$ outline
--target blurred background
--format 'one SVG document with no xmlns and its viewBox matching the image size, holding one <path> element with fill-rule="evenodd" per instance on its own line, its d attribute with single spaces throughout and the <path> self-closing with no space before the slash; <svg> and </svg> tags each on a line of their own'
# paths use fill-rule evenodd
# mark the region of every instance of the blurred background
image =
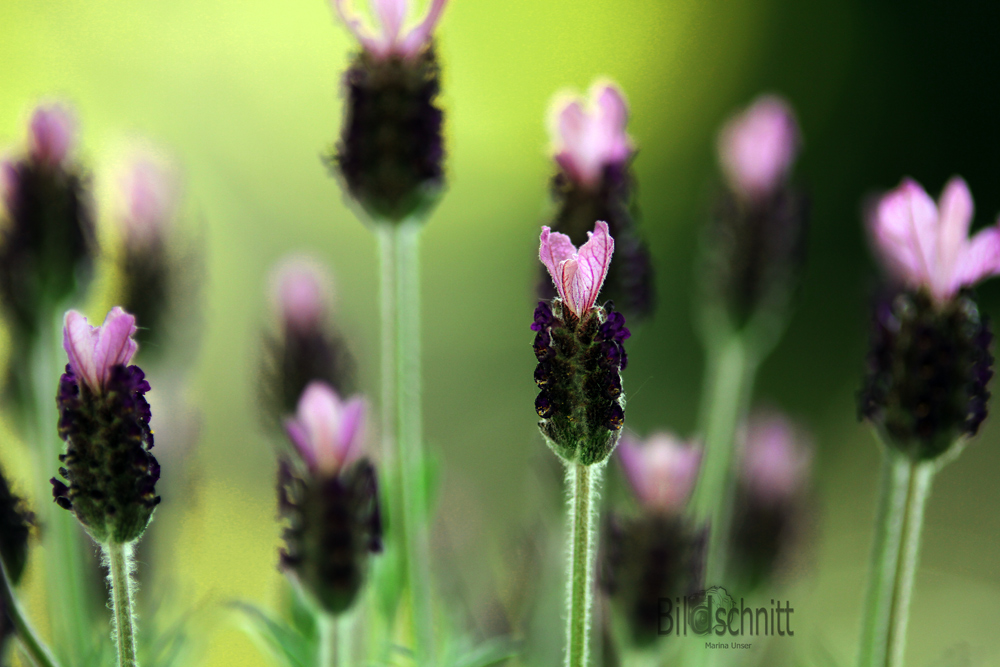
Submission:
<svg viewBox="0 0 1000 667">
<path fill-rule="evenodd" d="M 660 303 L 654 319 L 633 330 L 629 348 L 627 429 L 641 436 L 662 428 L 693 434 L 704 359 L 693 325 L 694 257 L 716 183 L 715 132 L 728 115 L 763 91 L 784 94 L 796 109 L 806 143 L 796 174 L 813 198 L 805 281 L 787 335 L 762 369 L 757 400 L 785 410 L 812 432 L 817 449 L 812 542 L 781 596 L 791 600 L 799 626 L 781 649 L 799 656 L 832 655 L 839 664 L 853 661 L 874 510 L 879 451 L 854 410 L 867 342 L 867 306 L 877 275 L 861 228 L 862 199 L 911 175 L 936 196 L 948 176 L 964 175 L 977 202 L 976 226 L 993 223 L 1000 212 L 1000 51 L 996 47 L 998 3 L 795 0 L 452 0 L 439 32 L 447 126 L 449 190 L 422 237 L 426 441 L 443 469 L 434 538 L 435 564 L 449 608 L 475 632 L 488 633 L 512 587 L 511 574 L 529 541 L 558 574 L 562 541 L 523 537 L 559 528 L 559 474 L 535 427 L 531 317 L 537 268 L 538 230 L 552 212 L 545 112 L 555 91 L 586 88 L 599 75 L 619 82 L 631 102 L 641 226 L 653 252 Z M 377 396 L 376 240 L 352 212 L 319 159 L 337 136 L 341 119 L 340 75 L 354 46 L 324 0 L 101 0 L 1 0 L 0 8 L 0 146 L 20 147 L 29 111 L 39 99 L 64 99 L 76 106 L 82 133 L 80 159 L 94 174 L 101 223 L 109 222 L 101 180 L 129 142 L 140 136 L 167 150 L 184 169 L 184 227 L 205 252 L 199 282 L 204 313 L 187 395 L 201 414 L 196 433 L 177 455 L 195 482 L 165 491 L 156 519 L 172 528 L 156 537 L 171 556 L 156 559 L 157 574 L 183 603 L 209 611 L 206 664 L 219 667 L 267 664 L 221 605 L 237 599 L 279 606 L 274 445 L 262 431 L 255 400 L 262 332 L 272 324 L 266 293 L 269 268 L 287 252 L 306 250 L 331 266 L 336 278 L 337 321 L 357 359 L 363 390 Z M 1000 483 L 1000 427 L 994 417 L 964 454 L 938 477 L 930 505 L 910 631 L 910 665 L 1000 663 Z M 24 447 L 5 436 L 0 458 L 16 472 L 26 467 Z M 1000 315 L 1000 280 L 979 289 L 983 312 Z M 99 288 L 85 309 L 92 318 L 104 316 L 109 290 Z M 560 591 L 541 603 L 558 620 Z M 159 411 L 153 425 L 162 431 L 172 415 Z M 557 652 L 562 635 L 555 625 L 550 643 Z"/>
</svg>

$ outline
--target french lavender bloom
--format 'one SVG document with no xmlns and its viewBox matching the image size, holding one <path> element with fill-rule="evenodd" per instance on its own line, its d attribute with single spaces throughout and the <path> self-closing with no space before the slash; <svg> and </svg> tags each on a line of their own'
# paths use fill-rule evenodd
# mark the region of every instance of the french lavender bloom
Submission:
<svg viewBox="0 0 1000 667">
<path fill-rule="evenodd" d="M 443 114 L 436 101 L 440 85 L 440 70 L 433 46 L 433 33 L 445 8 L 446 0 L 432 0 L 427 15 L 412 28 L 404 29 L 409 7 L 408 0 L 371 0 L 372 14 L 378 19 L 380 30 L 374 31 L 365 26 L 361 18 L 349 10 L 347 0 L 333 0 L 335 11 L 362 46 L 345 75 L 346 103 L 341 139 L 326 163 L 339 172 L 350 195 L 374 221 L 397 223 L 421 215 L 433 206 L 444 186 L 442 125 Z"/>
<path fill-rule="evenodd" d="M 120 204 L 117 217 L 122 237 L 122 245 L 118 263 L 121 275 L 119 299 L 127 311 L 134 314 L 140 326 L 136 337 L 141 344 L 154 343 L 149 349 L 162 351 L 168 321 L 176 314 L 176 302 L 180 297 L 175 265 L 176 258 L 170 257 L 169 238 L 177 207 L 179 191 L 177 175 L 174 170 L 150 155 L 138 155 L 131 159 L 118 178 Z"/>
<path fill-rule="evenodd" d="M 807 503 L 807 494 L 812 458 L 812 453 L 803 435 L 781 414 L 755 413 L 748 421 L 736 489 L 730 540 L 730 572 L 741 581 L 745 590 L 749 591 L 774 578 L 790 561 L 796 546 L 801 542 Z"/>
<path fill-rule="evenodd" d="M 552 192 L 559 208 L 552 222 L 554 231 L 566 234 L 575 245 L 583 244 L 594 220 L 605 220 L 616 243 L 616 252 L 608 273 L 605 292 L 629 318 L 640 318 L 651 314 L 655 302 L 653 272 L 648 249 L 638 233 L 633 215 L 636 209 L 632 200 L 633 178 L 630 166 L 635 152 L 633 141 L 626 131 L 629 112 L 624 96 L 615 83 L 597 82 L 591 88 L 586 98 L 562 95 L 553 103 L 551 131 L 553 159 L 559 168 L 552 182 Z M 539 285 L 540 296 L 547 299 L 554 296 L 551 283 L 543 273 Z"/>
<path fill-rule="evenodd" d="M 958 442 L 974 436 L 987 415 L 988 384 L 993 374 L 992 333 L 987 318 L 981 314 L 970 290 L 977 282 L 1000 272 L 1000 227 L 990 227 L 969 238 L 974 203 L 965 182 L 956 177 L 945 186 L 938 207 L 918 184 L 907 178 L 898 188 L 883 196 L 871 210 L 868 225 L 878 254 L 896 287 L 874 306 L 867 374 L 859 398 L 859 416 L 872 424 L 886 443 L 918 461 L 937 458 Z"/>
<path fill-rule="evenodd" d="M 101 544 L 130 544 L 142 535 L 161 499 L 155 493 L 155 483 L 159 478 L 160 466 L 150 451 L 154 441 L 149 425 L 150 409 L 144 395 L 151 389 L 141 368 L 129 364 L 138 347 L 132 336 L 136 333 L 135 318 L 117 306 L 109 312 L 101 327 L 92 327 L 83 315 L 76 311 L 66 312 L 64 327 L 64 345 L 69 361 L 61 378 L 57 398 L 59 412 L 58 433 L 68 446 L 60 459 L 65 465 L 58 471 L 68 484 L 55 478 L 51 480 L 55 501 L 62 507 L 73 512 L 94 539 Z"/>
<path fill-rule="evenodd" d="M 272 306 L 280 321 L 278 332 L 269 336 L 265 342 L 265 355 L 261 378 L 261 399 L 270 414 L 279 420 L 294 412 L 306 387 L 315 381 L 325 382 L 340 393 L 347 393 L 352 388 L 354 363 L 343 338 L 330 321 L 330 304 L 332 292 L 332 279 L 323 265 L 307 257 L 293 255 L 280 260 L 272 274 Z"/>
<path fill-rule="evenodd" d="M 328 613 L 341 614 L 352 605 L 364 581 L 369 555 L 382 550 L 382 532 L 375 467 L 364 455 L 366 402 L 360 396 L 343 401 L 331 387 L 321 382 L 313 382 L 302 393 L 295 416 L 286 421 L 287 434 L 298 456 L 295 461 L 284 456 L 279 465 L 279 505 L 288 522 L 284 535 L 287 547 L 281 551 L 281 566 L 294 575 Z"/>
<path fill-rule="evenodd" d="M 535 402 L 541 432 L 554 452 L 566 461 L 589 466 L 605 461 L 615 448 L 624 419 L 624 400 L 620 372 L 628 364 L 623 344 L 630 334 L 622 314 L 595 304 L 614 252 L 614 242 L 604 221 L 598 221 L 587 242 L 577 250 L 568 237 L 544 227 L 541 234 L 539 256 L 555 284 L 559 296 L 550 302 L 539 302 L 531 329 L 537 332 L 533 346 L 538 362 L 534 379 L 541 390 Z"/>
<path fill-rule="evenodd" d="M 631 640 L 637 646 L 650 645 L 658 639 L 662 612 L 661 600 L 693 595 L 703 589 L 706 531 L 696 528 L 684 514 L 684 509 L 698 476 L 702 455 L 701 445 L 685 442 L 671 434 L 659 433 L 642 442 L 623 436 L 617 449 L 619 461 L 640 508 L 637 516 L 611 512 L 602 530 L 600 585 L 616 611 L 624 620 Z"/>
<path fill-rule="evenodd" d="M 12 351 L 7 390 L 16 401 L 30 400 L 26 365 L 34 341 L 43 327 L 48 327 L 58 308 L 84 285 L 90 272 L 95 245 L 89 181 L 74 162 L 71 155 L 76 136 L 76 125 L 73 114 L 67 107 L 57 104 L 39 106 L 31 116 L 27 153 L 2 165 L 4 206 L 0 208 L 0 301 L 12 334 Z"/>
<path fill-rule="evenodd" d="M 801 144 L 799 129 L 792 109 L 783 98 L 765 94 L 724 125 L 718 136 L 718 157 L 726 188 L 719 198 L 705 242 L 707 252 L 706 269 L 708 302 L 722 306 L 731 329 L 741 329 L 757 316 L 782 319 L 797 283 L 804 257 L 807 205 L 804 195 L 790 184 L 790 174 Z"/>
</svg>

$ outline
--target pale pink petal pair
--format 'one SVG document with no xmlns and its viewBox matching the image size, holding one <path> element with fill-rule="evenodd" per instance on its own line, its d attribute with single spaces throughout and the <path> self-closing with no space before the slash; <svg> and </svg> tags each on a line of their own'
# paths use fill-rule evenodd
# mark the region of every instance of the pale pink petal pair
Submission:
<svg viewBox="0 0 1000 667">
<path fill-rule="evenodd" d="M 697 444 L 686 442 L 669 433 L 660 433 L 650 436 L 643 444 L 626 435 L 621 438 L 617 449 L 624 472 L 638 500 L 647 509 L 668 514 L 679 514 L 690 496 L 697 479 L 702 457 L 702 448 Z"/>
<path fill-rule="evenodd" d="M 103 324 L 99 328 L 89 325 L 87 318 L 77 311 L 73 310 L 67 312 L 64 319 L 64 348 L 67 354 L 71 368 L 76 376 L 87 385 L 92 392 L 99 393 L 104 391 L 111 369 L 117 365 L 127 365 L 139 347 L 132 337 L 137 333 L 134 317 L 116 305 L 107 315 Z"/>
<path fill-rule="evenodd" d="M 786 500 L 793 497 L 801 490 L 809 476 L 812 458 L 811 451 L 802 441 L 801 437 L 790 423 L 781 415 L 764 413 L 752 416 L 747 426 L 743 451 L 741 474 L 743 480 L 757 497 L 769 501 Z"/>
<path fill-rule="evenodd" d="M 426 16 L 415 26 L 406 32 L 403 28 L 409 9 L 409 0 L 370 0 L 373 12 L 379 23 L 380 32 L 376 33 L 369 29 L 358 15 L 351 12 L 348 0 L 333 0 L 335 10 L 341 19 L 362 45 L 365 50 L 376 58 L 385 59 L 392 57 L 412 58 L 420 53 L 429 43 L 433 32 L 443 12 L 448 0 L 432 0 Z"/>
<path fill-rule="evenodd" d="M 773 193 L 786 179 L 799 150 L 800 142 L 799 132 L 795 117 L 788 103 L 780 97 L 768 95 L 759 98 L 745 110 L 728 121 L 719 134 L 718 143 L 719 158 L 723 173 L 730 187 L 741 195 L 753 199 L 765 198 Z"/>
<path fill-rule="evenodd" d="M 325 383 L 316 381 L 308 385 L 300 398 L 295 417 L 286 421 L 286 429 L 290 438 L 310 469 L 328 474 L 335 475 L 347 464 L 360 454 L 364 438 L 365 415 L 367 407 L 365 400 L 358 395 L 343 402 L 334 389 Z"/>
<path fill-rule="evenodd" d="M 307 256 L 293 255 L 285 258 L 279 262 L 272 275 L 272 298 L 276 310 L 280 312 L 285 325 L 299 331 L 311 331 L 322 325 L 326 316 L 332 290 L 332 279 L 323 265 Z"/>
<path fill-rule="evenodd" d="M 555 122 L 552 131 L 552 140 L 555 160 L 570 177 L 579 183 L 588 186 L 597 186 L 607 166 L 624 164 L 632 154 L 633 146 L 630 138 L 626 132 L 628 109 L 624 96 L 616 85 L 609 83 L 596 83 L 591 88 L 586 99 L 575 96 L 560 96 L 553 106 Z"/>
<path fill-rule="evenodd" d="M 38 162 L 54 168 L 60 166 L 65 162 L 75 140 L 76 124 L 75 116 L 68 107 L 58 104 L 38 106 L 32 116 L 30 123 L 30 133 L 29 150 L 32 158 Z"/>
<path fill-rule="evenodd" d="M 893 277 L 908 287 L 915 289 L 925 288 L 939 304 L 949 300 L 961 289 L 1000 272 L 1000 227 L 996 226 L 980 231 L 973 238 L 968 237 L 974 211 L 973 201 L 967 185 L 961 178 L 955 177 L 944 187 L 938 207 L 921 186 L 911 179 L 904 179 L 899 187 L 883 196 L 870 213 L 869 225 L 875 247 Z"/>
<path fill-rule="evenodd" d="M 566 235 L 553 231 L 545 225 L 542 229 L 540 239 L 539 258 L 546 267 L 562 300 L 577 317 L 582 317 L 593 307 L 607 274 L 614 248 L 614 241 L 610 235 L 607 222 L 597 220 L 594 232 L 588 232 L 588 240 L 578 251 Z"/>
<path fill-rule="evenodd" d="M 168 231 L 176 209 L 178 197 L 178 181 L 176 172 L 161 161 L 149 155 L 138 155 L 132 159 L 119 176 L 119 186 L 123 205 L 120 217 L 127 243 L 139 249 L 143 249 L 162 241 Z"/>
</svg>

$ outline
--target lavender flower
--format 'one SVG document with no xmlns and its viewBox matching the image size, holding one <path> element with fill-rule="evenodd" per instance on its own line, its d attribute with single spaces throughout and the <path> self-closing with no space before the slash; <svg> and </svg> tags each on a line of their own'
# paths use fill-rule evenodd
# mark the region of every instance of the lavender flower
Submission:
<svg viewBox="0 0 1000 667">
<path fill-rule="evenodd" d="M 915 181 L 905 180 L 900 187 L 881 198 L 868 220 L 874 244 L 895 286 L 888 296 L 878 300 L 874 308 L 868 370 L 859 398 L 859 416 L 871 422 L 886 442 L 916 461 L 939 457 L 957 442 L 975 435 L 986 416 L 993 359 L 990 349 L 993 337 L 986 317 L 980 314 L 970 290 L 977 282 L 1000 272 L 1000 235 L 994 226 L 967 238 L 973 213 L 972 198 L 963 180 L 955 178 L 947 184 L 938 207 Z"/>
<path fill-rule="evenodd" d="M 807 484 L 810 473 L 812 455 L 801 434 L 780 414 L 757 413 L 751 417 L 747 426 L 741 465 L 736 488 L 730 545 L 730 570 L 748 591 L 773 578 L 787 565 L 796 546 L 800 541 L 805 512 Z"/>
<path fill-rule="evenodd" d="M 658 638 L 662 611 L 661 600 L 668 599 L 673 603 L 677 597 L 693 595 L 703 588 L 706 531 L 696 528 L 684 514 L 684 509 L 698 476 L 702 455 L 701 445 L 684 442 L 672 434 L 662 433 L 651 436 L 645 443 L 623 436 L 617 451 L 626 478 L 639 504 L 639 514 L 632 516 L 611 512 L 602 531 L 600 585 L 624 620 L 633 644 L 641 646 L 650 644 Z"/>
<path fill-rule="evenodd" d="M 261 398 L 269 413 L 279 421 L 294 411 L 305 388 L 314 381 L 322 381 L 344 394 L 353 386 L 353 361 L 342 337 L 330 322 L 331 278 L 323 266 L 307 257 L 291 256 L 280 261 L 272 275 L 272 304 L 280 319 L 280 331 L 266 340 L 264 366 L 262 374 Z"/>
<path fill-rule="evenodd" d="M 432 207 L 444 185 L 442 125 L 443 113 L 436 103 L 439 87 L 439 66 L 433 49 L 432 36 L 447 0 L 433 0 L 427 15 L 412 30 L 403 30 L 409 7 L 407 0 L 372 0 L 373 13 L 378 19 L 381 30 L 376 33 L 367 28 L 360 18 L 350 13 L 345 0 L 333 0 L 337 13 L 362 46 L 345 76 L 347 100 L 341 140 L 327 161 L 329 166 L 338 170 L 350 195 L 374 221 L 397 223 L 421 214 Z"/>
<path fill-rule="evenodd" d="M 614 244 L 605 222 L 598 221 L 587 242 L 577 250 L 566 236 L 544 227 L 540 239 L 540 259 L 551 275 L 559 297 L 549 302 L 539 302 L 531 329 L 537 332 L 534 347 L 538 363 L 534 378 L 541 391 L 535 401 L 536 410 L 541 419 L 539 427 L 549 446 L 564 460 L 588 466 L 605 461 L 615 447 L 624 419 L 624 401 L 620 373 L 627 364 L 623 343 L 631 335 L 621 314 L 595 304 L 613 254 Z"/>
<path fill-rule="evenodd" d="M 84 316 L 74 310 L 65 314 L 64 345 L 69 361 L 60 383 L 57 400 L 60 416 L 58 426 L 59 435 L 67 444 L 67 450 L 59 459 L 66 465 L 58 471 L 68 484 L 52 478 L 53 496 L 60 506 L 73 512 L 94 539 L 101 544 L 128 544 L 140 538 L 161 498 L 155 495 L 155 484 L 159 477 L 159 465 L 150 451 L 153 445 L 153 434 L 149 427 L 150 409 L 144 395 L 150 388 L 141 369 L 129 363 L 137 350 L 135 318 L 116 306 L 108 314 L 102 326 L 92 328 Z"/>
<path fill-rule="evenodd" d="M 719 162 L 727 188 L 719 199 L 706 241 L 707 256 L 706 277 L 707 303 L 721 306 L 731 329 L 740 330 L 762 315 L 766 320 L 783 319 L 791 296 L 796 286 L 804 255 L 807 208 L 804 196 L 790 184 L 790 173 L 801 143 L 797 124 L 789 104 L 777 96 L 765 95 L 728 121 L 718 135 Z"/>
<path fill-rule="evenodd" d="M 575 96 L 562 96 L 553 104 L 552 143 L 553 158 L 559 169 L 553 180 L 552 191 L 560 207 L 551 225 L 554 230 L 568 235 L 573 244 L 584 244 L 587 232 L 595 220 L 605 220 L 615 241 L 617 251 L 608 273 L 606 293 L 630 318 L 650 315 L 655 301 L 652 268 L 648 250 L 638 234 L 633 216 L 634 208 L 631 198 L 633 179 L 630 166 L 635 146 L 626 131 L 628 108 L 621 90 L 614 83 L 598 82 L 592 86 L 586 99 Z M 540 297 L 551 298 L 554 294 L 551 283 L 543 273 L 539 285 Z"/>
<path fill-rule="evenodd" d="M 286 548 L 281 551 L 281 566 L 294 575 L 328 613 L 338 614 L 347 610 L 356 598 L 364 579 L 369 554 L 380 552 L 382 532 L 375 467 L 363 454 L 366 402 L 359 396 L 344 402 L 329 385 L 318 382 L 309 385 L 303 393 L 295 416 L 286 422 L 287 433 L 298 455 L 298 462 L 283 457 L 279 470 L 279 505 L 288 522 L 285 532 Z"/>
</svg>

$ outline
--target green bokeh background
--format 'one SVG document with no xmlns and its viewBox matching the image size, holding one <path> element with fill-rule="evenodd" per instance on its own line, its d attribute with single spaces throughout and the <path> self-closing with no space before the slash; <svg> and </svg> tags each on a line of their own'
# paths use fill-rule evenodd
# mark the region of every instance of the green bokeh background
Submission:
<svg viewBox="0 0 1000 667">
<path fill-rule="evenodd" d="M 444 593 L 481 625 L 495 590 L 504 588 L 505 544 L 558 508 L 534 416 L 530 324 L 538 229 L 549 213 L 546 108 L 555 91 L 585 88 L 599 75 L 618 81 L 630 99 L 643 227 L 655 258 L 660 305 L 654 320 L 636 329 L 629 349 L 627 428 L 641 435 L 665 427 L 688 435 L 694 428 L 703 361 L 692 321 L 693 258 L 714 183 L 714 133 L 726 116 L 764 90 L 784 93 L 797 109 L 806 140 L 797 176 L 811 190 L 813 209 L 809 263 L 797 310 L 784 341 L 761 371 L 759 400 L 784 409 L 811 430 L 817 447 L 815 513 L 811 547 L 788 591 L 803 629 L 784 645 L 802 656 L 827 650 L 844 662 L 852 661 L 869 541 L 879 458 L 871 436 L 855 419 L 854 398 L 866 345 L 866 304 L 876 276 L 860 226 L 862 198 L 911 174 L 935 194 L 953 172 L 966 176 L 978 205 L 977 224 L 992 222 L 1000 208 L 1000 95 L 998 87 L 1000 8 L 996 3 L 796 0 L 453 0 L 440 29 L 450 188 L 422 238 L 426 439 L 445 470 L 434 540 Z M 163 568 L 176 596 L 205 609 L 238 598 L 277 606 L 282 582 L 275 566 L 279 532 L 275 519 L 273 448 L 259 428 L 254 387 L 261 331 L 269 322 L 266 273 L 284 253 L 306 249 L 331 265 L 337 280 L 337 319 L 358 359 L 363 389 L 377 396 L 376 250 L 373 235 L 356 219 L 318 159 L 337 134 L 342 111 L 338 82 L 353 45 L 323 0 L 0 0 L 0 144 L 18 146 L 31 105 L 52 96 L 73 102 L 82 123 L 81 155 L 101 185 L 125 144 L 139 135 L 172 152 L 185 172 L 185 218 L 205 243 L 204 330 L 189 393 L 202 412 L 200 438 L 184 455 L 196 481 L 193 494 L 165 498 L 157 520 L 173 512 L 179 528 Z M 968 656 L 976 666 L 1000 662 L 1000 483 L 1000 435 L 995 418 L 971 447 L 938 477 L 928 515 L 910 633 L 910 665 L 932 665 L 944 655 Z M 265 665 L 231 618 L 220 611 L 211 618 L 206 665 Z M 1000 284 L 980 289 L 984 312 L 1000 315 Z M 16 467 L 24 448 L 5 444 L 0 456 Z M 95 296 L 89 315 L 99 317 L 105 303 Z"/>
</svg>

